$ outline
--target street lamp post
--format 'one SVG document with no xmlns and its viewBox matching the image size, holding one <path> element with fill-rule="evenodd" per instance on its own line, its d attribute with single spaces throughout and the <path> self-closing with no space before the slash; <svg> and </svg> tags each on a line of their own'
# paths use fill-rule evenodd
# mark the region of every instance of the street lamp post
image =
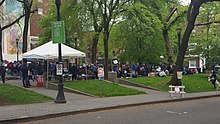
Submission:
<svg viewBox="0 0 220 124">
<path fill-rule="evenodd" d="M 18 48 L 18 43 L 19 39 L 17 37 L 16 40 L 16 49 L 17 59 L 17 63 L 19 59 L 18 56 L 18 51 L 19 53 Z"/>
<path fill-rule="evenodd" d="M 77 39 L 78 35 L 76 31 L 74 34 L 74 40 L 75 44 L 74 42 L 75 46 L 75 49 L 77 49 Z"/>
<path fill-rule="evenodd" d="M 58 91 L 58 92 L 55 102 L 56 103 L 66 103 L 66 100 L 65 99 L 63 85 L 64 87 L 62 75 L 59 75 Z M 57 9 L 57 21 L 60 21 L 60 10 L 61 0 L 56 0 L 55 2 Z M 58 58 L 59 64 L 62 64 L 62 58 L 61 43 L 58 43 L 58 56 L 59 56 Z"/>
<path fill-rule="evenodd" d="M 176 32 L 177 32 L 177 36 L 178 36 L 178 56 L 180 56 L 180 38 L 181 38 L 181 32 L 182 32 L 182 28 L 180 27 L 179 26 L 177 27 Z M 178 76 L 178 75 L 181 75 L 182 73 L 181 69 L 182 67 L 179 67 L 178 71 L 177 71 L 177 80 L 178 80 L 178 85 L 181 86 L 183 84 L 181 83 L 181 78 L 178 78 L 182 76 Z M 179 64 L 179 61 L 178 61 L 178 64 Z M 178 59 L 178 60 L 180 60 Z"/>
<path fill-rule="evenodd" d="M 74 34 L 74 46 L 76 50 L 77 48 L 77 39 L 78 35 L 76 31 Z M 77 62 L 77 58 L 75 58 L 75 64 L 79 64 Z"/>
<path fill-rule="evenodd" d="M 165 63 L 164 62 L 164 56 L 161 55 L 160 57 L 161 61 L 161 64 Z"/>
<path fill-rule="evenodd" d="M 182 29 L 183 28 L 179 27 L 175 30 L 177 31 L 178 41 L 178 55 L 180 51 L 180 41 Z"/>
<path fill-rule="evenodd" d="M 113 73 L 114 71 L 114 63 L 113 62 L 115 58 L 115 51 L 114 50 L 112 51 L 113 57 L 111 61 L 112 71 Z"/>
</svg>

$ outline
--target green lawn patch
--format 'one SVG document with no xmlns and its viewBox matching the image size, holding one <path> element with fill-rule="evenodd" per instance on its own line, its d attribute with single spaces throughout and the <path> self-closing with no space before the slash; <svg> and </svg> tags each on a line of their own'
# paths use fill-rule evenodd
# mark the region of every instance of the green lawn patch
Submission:
<svg viewBox="0 0 220 124">
<path fill-rule="evenodd" d="M 182 81 L 182 86 L 183 84 L 186 88 L 185 89 L 186 92 L 191 93 L 202 92 L 215 91 L 211 82 L 207 80 L 209 75 L 207 74 L 196 74 L 192 75 L 187 75 L 183 76 Z M 168 86 L 167 82 L 171 80 L 171 76 L 167 76 L 169 77 L 149 77 L 133 78 L 127 79 L 130 81 L 134 83 L 140 84 L 143 85 L 154 88 L 159 90 L 168 91 L 171 89 Z"/>
<path fill-rule="evenodd" d="M 105 82 L 107 81 L 102 81 L 102 91 L 102 96 L 106 97 L 117 96 L 135 95 L 141 94 L 145 94 L 145 92 L 132 89 L 120 86 L 121 85 Z M 87 93 L 97 96 L 100 96 L 100 83 L 101 81 L 97 80 L 86 80 L 82 81 L 69 81 L 64 83 L 65 86 L 70 88 L 74 89 Z"/>
<path fill-rule="evenodd" d="M 3 105 L 10 105 L 27 104 L 36 103 L 47 102 L 52 100 L 52 98 L 36 93 L 32 91 L 31 91 L 18 87 L 8 84 L 0 84 L 0 106 Z"/>
</svg>

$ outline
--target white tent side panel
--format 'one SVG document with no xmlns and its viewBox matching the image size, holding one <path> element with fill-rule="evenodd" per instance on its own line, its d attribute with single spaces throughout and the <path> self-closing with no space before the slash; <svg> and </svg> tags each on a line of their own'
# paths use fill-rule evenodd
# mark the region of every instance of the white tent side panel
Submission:
<svg viewBox="0 0 220 124">
<path fill-rule="evenodd" d="M 24 53 L 22 57 L 25 58 L 29 58 L 46 59 L 51 59 L 58 58 L 58 44 L 53 44 L 51 40 L 50 42 L 44 44 L 36 48 L 25 53 Z M 85 53 L 70 47 L 63 44 L 61 44 L 61 49 L 62 57 L 73 57 L 75 58 L 86 57 L 86 54 Z"/>
</svg>

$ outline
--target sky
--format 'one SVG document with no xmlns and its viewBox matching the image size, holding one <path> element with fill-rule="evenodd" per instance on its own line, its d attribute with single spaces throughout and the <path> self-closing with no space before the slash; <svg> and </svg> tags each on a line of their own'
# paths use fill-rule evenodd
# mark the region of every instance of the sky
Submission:
<svg viewBox="0 0 220 124">
<path fill-rule="evenodd" d="M 191 1 L 192 0 L 182 0 L 183 5 L 188 5 Z"/>
</svg>

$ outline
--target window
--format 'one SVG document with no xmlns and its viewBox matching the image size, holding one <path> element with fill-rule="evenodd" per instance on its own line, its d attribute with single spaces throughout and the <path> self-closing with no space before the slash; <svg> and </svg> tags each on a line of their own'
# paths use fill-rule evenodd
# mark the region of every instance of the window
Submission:
<svg viewBox="0 0 220 124">
<path fill-rule="evenodd" d="M 190 62 L 189 60 L 189 68 L 196 68 L 196 61 L 195 60 L 191 60 Z"/>
<path fill-rule="evenodd" d="M 43 9 L 42 8 L 38 8 L 38 15 L 43 15 Z"/>
</svg>

